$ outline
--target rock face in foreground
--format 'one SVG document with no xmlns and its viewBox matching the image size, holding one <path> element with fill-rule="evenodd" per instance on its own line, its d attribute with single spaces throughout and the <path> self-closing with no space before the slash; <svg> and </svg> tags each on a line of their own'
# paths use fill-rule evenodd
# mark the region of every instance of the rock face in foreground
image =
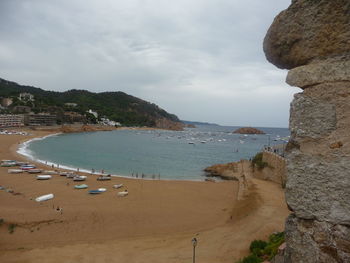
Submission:
<svg viewBox="0 0 350 263">
<path fill-rule="evenodd" d="M 267 59 L 278 67 L 289 69 L 308 64 L 313 61 L 346 55 L 350 53 L 350 46 L 349 42 L 350 36 L 350 2 L 347 0 L 293 0 L 291 6 L 276 17 L 265 38 L 264 43 L 264 49 Z"/>
<path fill-rule="evenodd" d="M 265 134 L 264 132 L 255 128 L 249 127 L 242 127 L 244 128 L 240 128 L 234 131 L 233 133 L 242 134 Z"/>
<path fill-rule="evenodd" d="M 286 221 L 286 235 L 287 245 L 285 262 L 302 263 L 300 262 L 317 263 L 350 262 L 350 122 L 350 0 L 294 0 L 289 8 L 278 15 L 265 37 L 264 48 L 267 59 L 278 67 L 290 69 L 287 79 L 287 83 L 304 89 L 302 93 L 296 94 L 291 104 L 290 123 L 291 137 L 287 151 L 287 172 L 286 199 L 289 206 L 293 212 Z"/>
</svg>

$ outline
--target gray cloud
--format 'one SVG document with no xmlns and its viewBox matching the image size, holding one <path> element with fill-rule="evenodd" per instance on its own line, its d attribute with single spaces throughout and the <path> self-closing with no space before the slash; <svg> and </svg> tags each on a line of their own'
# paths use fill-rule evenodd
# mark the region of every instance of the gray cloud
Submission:
<svg viewBox="0 0 350 263">
<path fill-rule="evenodd" d="M 236 0 L 179 0 L 175 1 L 153 0 L 131 0 L 127 1 L 99 0 L 65 0 L 57 1 L 35 0 L 1 0 L 0 5 L 0 63 L 1 77 L 21 83 L 38 86 L 45 89 L 62 91 L 74 88 L 99 92 L 120 90 L 153 102 L 184 119 L 215 122 L 223 124 L 267 126 L 287 126 L 289 103 L 297 89 L 288 87 L 284 83 L 286 72 L 279 70 L 266 62 L 262 49 L 263 38 L 275 15 L 289 5 L 290 0 L 247 0 L 243 2 Z"/>
</svg>

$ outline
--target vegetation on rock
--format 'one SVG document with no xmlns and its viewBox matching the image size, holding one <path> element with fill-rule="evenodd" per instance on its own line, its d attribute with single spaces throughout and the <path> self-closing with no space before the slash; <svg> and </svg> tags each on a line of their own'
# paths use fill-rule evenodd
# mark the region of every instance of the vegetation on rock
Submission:
<svg viewBox="0 0 350 263">
<path fill-rule="evenodd" d="M 263 162 L 262 157 L 263 159 L 263 153 L 261 152 L 259 153 L 258 153 L 254 156 L 252 160 L 252 164 L 253 166 L 258 168 L 259 170 L 265 168 L 268 164 L 267 162 Z"/>
<path fill-rule="evenodd" d="M 250 246 L 250 255 L 238 261 L 237 263 L 260 263 L 266 260 L 270 260 L 274 258 L 276 255 L 278 251 L 279 246 L 285 241 L 284 232 L 280 232 L 270 235 L 270 236 L 268 241 L 256 240 L 253 241 Z"/>
</svg>

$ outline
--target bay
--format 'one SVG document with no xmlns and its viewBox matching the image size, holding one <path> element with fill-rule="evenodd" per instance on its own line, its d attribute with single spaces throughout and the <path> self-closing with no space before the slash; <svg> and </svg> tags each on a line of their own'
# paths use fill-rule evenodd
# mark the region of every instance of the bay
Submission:
<svg viewBox="0 0 350 263">
<path fill-rule="evenodd" d="M 197 128 L 187 129 L 183 131 L 149 130 L 118 130 L 106 132 L 93 132 L 69 134 L 63 134 L 48 137 L 42 140 L 36 140 L 29 143 L 22 150 L 25 154 L 38 161 L 52 163 L 61 167 L 84 170 L 89 172 L 93 169 L 97 172 L 104 172 L 123 176 L 136 177 L 141 178 L 142 174 L 146 178 L 156 178 L 174 180 L 204 180 L 204 175 L 203 169 L 214 164 L 232 162 L 251 158 L 258 152 L 268 145 L 285 144 L 290 131 L 285 128 L 258 128 L 264 131 L 266 135 L 244 135 L 231 133 L 239 127 L 208 125 L 198 125 Z"/>
</svg>

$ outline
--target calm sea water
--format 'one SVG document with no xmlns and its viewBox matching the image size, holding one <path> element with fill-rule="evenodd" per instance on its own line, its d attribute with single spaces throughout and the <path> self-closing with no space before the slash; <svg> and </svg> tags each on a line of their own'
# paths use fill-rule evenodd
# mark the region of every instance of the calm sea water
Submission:
<svg viewBox="0 0 350 263">
<path fill-rule="evenodd" d="M 125 130 L 105 132 L 95 132 L 71 134 L 65 134 L 44 138 L 46 139 L 32 141 L 22 148 L 21 152 L 30 156 L 34 159 L 76 169 L 92 171 L 91 169 L 124 176 L 138 175 L 145 174 L 149 179 L 154 175 L 163 179 L 188 180 L 203 180 L 203 169 L 213 164 L 230 162 L 251 158 L 265 146 L 285 143 L 282 138 L 289 136 L 288 128 L 258 128 L 268 133 L 264 135 L 251 135 L 245 136 L 231 133 L 238 127 L 232 127 L 201 125 L 194 129 L 187 129 L 183 132 L 156 130 L 149 131 L 131 130 Z"/>
</svg>

